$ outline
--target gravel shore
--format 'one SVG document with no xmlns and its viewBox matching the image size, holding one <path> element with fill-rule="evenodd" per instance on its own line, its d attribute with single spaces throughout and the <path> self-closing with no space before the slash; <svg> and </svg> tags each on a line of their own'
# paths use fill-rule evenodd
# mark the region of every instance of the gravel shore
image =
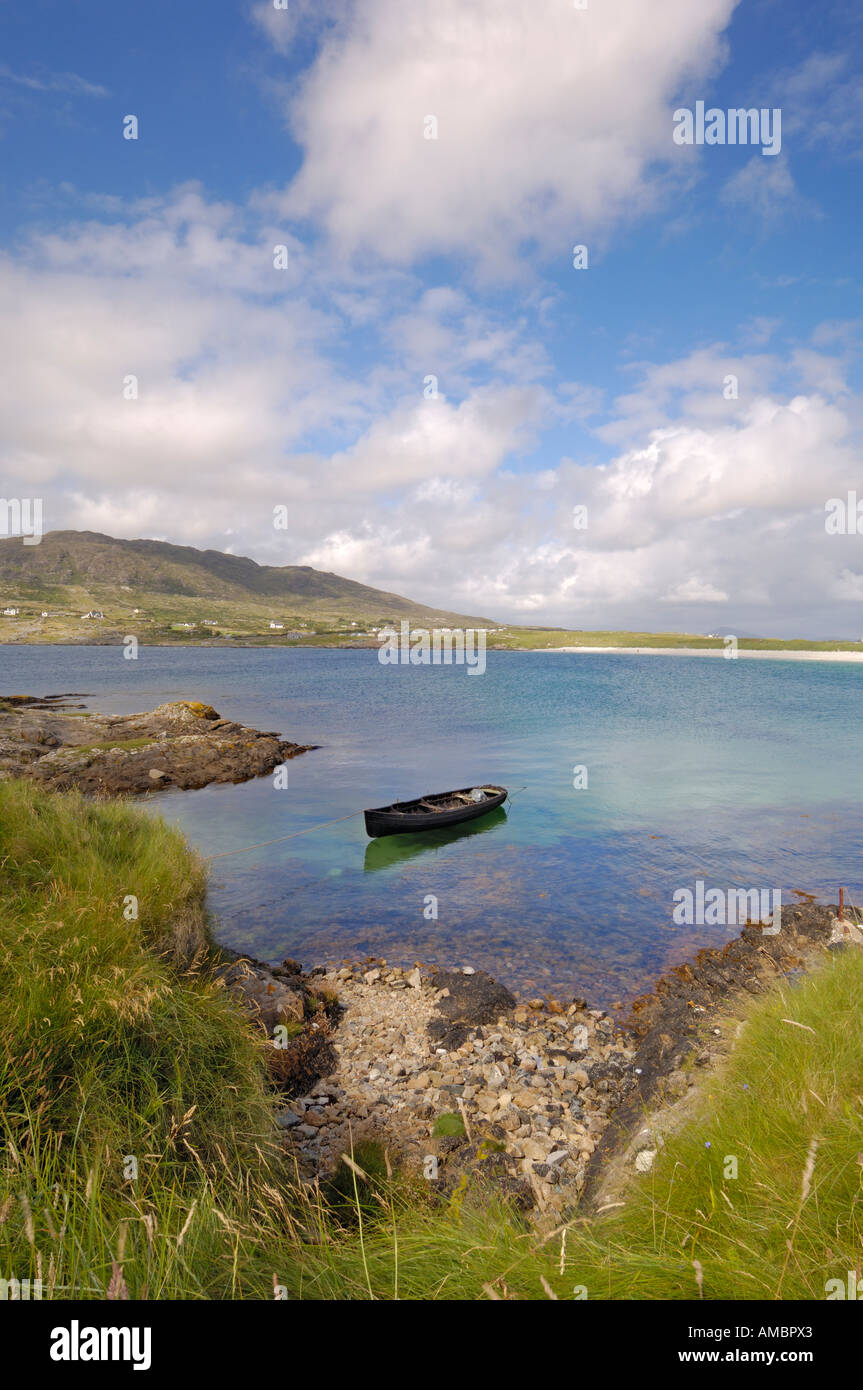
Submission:
<svg viewBox="0 0 863 1390">
<path fill-rule="evenodd" d="M 532 998 L 521 1002 L 483 971 L 392 967 L 380 959 L 303 972 L 293 960 L 275 969 L 238 956 L 225 976 L 272 1037 L 279 1022 L 293 1021 L 294 1035 L 284 1054 L 272 1043 L 285 1101 L 276 1121 L 303 1180 L 326 1179 L 343 1155 L 365 1141 L 376 1141 L 444 1196 L 477 1185 L 515 1201 L 542 1230 L 565 1218 L 588 1194 L 590 1206 L 607 1194 L 611 1172 L 618 1188 L 631 1177 L 648 1172 L 661 1141 L 662 1116 L 692 1094 L 731 1044 L 726 1018 L 746 1000 L 812 967 L 829 951 L 863 944 L 862 931 L 838 919 L 834 908 L 811 904 L 789 910 L 777 936 L 749 926 L 723 948 L 701 950 L 692 961 L 671 971 L 636 1002 L 624 1023 L 578 999 Z"/>
<path fill-rule="evenodd" d="M 328 971 L 320 980 L 337 994 L 344 1011 L 333 1038 L 336 1068 L 283 1110 L 278 1120 L 305 1177 L 322 1176 L 334 1167 L 341 1154 L 363 1139 L 380 1140 L 445 1192 L 454 1189 L 468 1172 L 475 1181 L 486 1181 L 537 1213 L 559 1216 L 583 1190 L 587 1164 L 612 1112 L 635 1083 L 635 1042 L 601 1010 L 589 1010 L 583 1000 L 565 1004 L 537 999 L 521 1004 L 483 972 L 407 971 L 380 963 Z"/>
</svg>

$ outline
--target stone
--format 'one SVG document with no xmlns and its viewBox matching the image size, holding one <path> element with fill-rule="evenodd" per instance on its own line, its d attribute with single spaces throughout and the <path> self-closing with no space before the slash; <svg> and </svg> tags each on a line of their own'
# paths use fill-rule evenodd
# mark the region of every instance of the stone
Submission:
<svg viewBox="0 0 863 1390">
<path fill-rule="evenodd" d="M 652 1149 L 655 1145 L 654 1137 L 649 1129 L 643 1128 L 636 1137 L 633 1142 L 633 1149 L 636 1153 L 642 1151 Z"/>
<path fill-rule="evenodd" d="M 530 1137 L 521 1141 L 520 1146 L 525 1159 L 531 1162 L 539 1161 L 544 1163 L 547 1152 L 547 1146 Z"/>
</svg>

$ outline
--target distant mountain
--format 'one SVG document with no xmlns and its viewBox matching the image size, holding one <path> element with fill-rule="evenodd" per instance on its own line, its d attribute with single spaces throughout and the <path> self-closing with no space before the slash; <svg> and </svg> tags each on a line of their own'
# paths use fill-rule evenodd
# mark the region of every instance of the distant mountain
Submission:
<svg viewBox="0 0 863 1390">
<path fill-rule="evenodd" d="M 227 605 L 229 611 L 250 610 L 310 619 L 344 619 L 368 622 L 406 619 L 418 625 L 493 626 L 493 620 L 436 609 L 308 566 L 263 566 L 248 558 L 153 540 L 125 540 L 94 532 L 58 531 L 47 533 L 38 545 L 24 545 L 19 537 L 0 540 L 0 598 L 5 603 L 41 598 L 62 601 L 65 590 L 71 604 L 80 606 L 82 596 L 87 596 L 111 618 L 118 603 L 127 611 L 135 596 L 145 607 L 147 595 L 157 600 L 160 610 L 179 600 L 186 616 L 189 600 L 200 600 L 211 606 Z"/>
</svg>

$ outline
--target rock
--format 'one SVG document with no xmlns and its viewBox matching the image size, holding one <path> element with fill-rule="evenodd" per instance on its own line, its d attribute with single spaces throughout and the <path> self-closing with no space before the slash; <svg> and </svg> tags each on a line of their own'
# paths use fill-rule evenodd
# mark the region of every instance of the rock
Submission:
<svg viewBox="0 0 863 1390">
<path fill-rule="evenodd" d="M 305 1113 L 280 1126 L 284 1146 L 296 1154 L 304 1176 L 325 1178 L 349 1140 L 348 1125 L 355 1137 L 375 1137 L 418 1172 L 430 1151 L 441 1159 L 438 1192 L 452 1194 L 462 1183 L 487 1185 L 496 1194 L 533 1210 L 530 1220 L 537 1224 L 540 1212 L 564 1214 L 583 1192 L 585 1166 L 613 1111 L 625 1059 L 614 1051 L 611 1031 L 594 1035 L 582 1018 L 510 1003 L 512 997 L 482 972 L 405 970 L 368 959 L 363 965 L 330 971 L 325 978 L 338 986 L 343 1015 L 336 1036 L 336 1059 L 328 1081 L 307 1089 Z M 432 1126 L 443 1114 L 458 1114 L 463 1104 L 469 1130 L 458 1136 L 430 1138 Z M 591 1083 L 595 1066 L 610 1063 L 607 1082 L 599 1076 L 601 1092 Z M 587 1047 L 576 1050 L 570 1041 L 579 1026 L 587 1030 Z M 300 987 L 300 978 L 276 981 L 282 987 Z M 622 1034 L 616 1040 L 621 1048 L 633 1040 Z"/>
<path fill-rule="evenodd" d="M 268 773 L 287 760 L 311 749 L 281 740 L 277 733 L 267 733 L 221 720 L 210 706 L 193 701 L 171 701 L 149 712 L 124 716 L 106 716 L 93 711 L 86 717 L 60 713 L 68 704 L 49 698 L 15 705 L 0 697 L 0 772 L 24 775 L 57 788 L 76 787 L 87 793 L 109 796 L 153 792 L 169 784 L 182 788 L 201 787 L 216 782 L 237 782 Z"/>
<path fill-rule="evenodd" d="M 547 1145 L 540 1142 L 533 1138 L 528 1138 L 521 1141 L 520 1147 L 525 1159 L 532 1161 L 544 1162 L 548 1151 Z"/>
<path fill-rule="evenodd" d="M 643 1128 L 633 1141 L 632 1146 L 635 1153 L 649 1149 L 655 1146 L 655 1140 L 653 1135 L 649 1129 Z"/>
<path fill-rule="evenodd" d="M 648 1171 L 652 1168 L 658 1151 L 654 1149 L 642 1149 L 637 1154 L 635 1158 L 635 1166 L 638 1171 L 643 1173 Z"/>
<path fill-rule="evenodd" d="M 846 944 L 863 945 L 863 931 L 856 925 L 847 920 L 841 922 L 838 917 L 833 917 L 830 922 L 830 931 L 829 944 Z"/>
<path fill-rule="evenodd" d="M 465 1041 L 470 1028 L 493 1022 L 512 1011 L 516 1002 L 512 994 L 483 971 L 477 971 L 469 976 L 459 972 L 436 970 L 431 977 L 431 985 L 438 993 L 438 1017 L 429 1022 L 428 1033 L 433 1042 L 444 1045 L 448 1051 L 455 1050 Z"/>
</svg>

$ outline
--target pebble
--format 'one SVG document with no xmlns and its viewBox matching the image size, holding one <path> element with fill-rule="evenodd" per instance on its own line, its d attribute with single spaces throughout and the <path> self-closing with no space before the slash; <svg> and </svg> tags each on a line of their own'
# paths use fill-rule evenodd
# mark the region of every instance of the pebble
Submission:
<svg viewBox="0 0 863 1390">
<path fill-rule="evenodd" d="M 471 1030 L 456 1050 L 430 1044 L 427 1029 L 445 992 L 434 992 L 419 964 L 410 972 L 368 962 L 342 966 L 321 976 L 337 993 L 344 1012 L 333 1037 L 337 1068 L 278 1117 L 283 1142 L 297 1158 L 304 1176 L 310 1179 L 330 1173 L 351 1139 L 376 1138 L 420 1172 L 426 1155 L 437 1151 L 441 1167 L 456 1183 L 463 1150 L 465 1165 L 479 1165 L 475 1146 L 466 1137 L 437 1141 L 432 1134 L 435 1121 L 443 1113 L 464 1112 L 473 1140 L 494 1136 L 511 1162 L 510 1174 L 523 1184 L 537 1223 L 559 1215 L 575 1202 L 584 1186 L 586 1165 L 615 1107 L 634 1084 L 632 1039 L 616 1032 L 614 1023 L 601 1011 L 587 1011 L 581 1000 L 562 1010 L 539 999 L 517 1005 L 510 1015 Z M 614 1051 L 616 1066 L 602 1093 L 590 1083 L 590 1070 Z M 583 1061 L 574 1064 L 566 1051 L 578 1051 Z"/>
</svg>

